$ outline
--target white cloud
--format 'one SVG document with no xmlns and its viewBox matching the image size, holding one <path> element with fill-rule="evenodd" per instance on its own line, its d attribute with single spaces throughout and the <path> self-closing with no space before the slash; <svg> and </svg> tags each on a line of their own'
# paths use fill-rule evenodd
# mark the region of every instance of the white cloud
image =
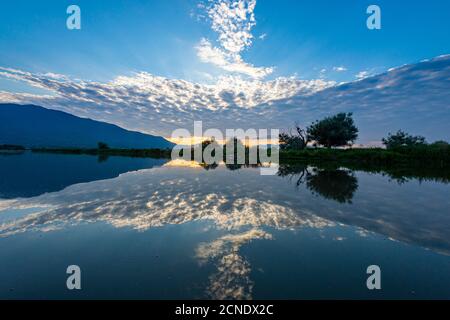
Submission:
<svg viewBox="0 0 450 320">
<path fill-rule="evenodd" d="M 273 68 L 255 67 L 251 64 L 245 63 L 239 55 L 228 54 L 221 49 L 213 46 L 207 39 L 202 39 L 200 43 L 197 47 L 197 54 L 201 61 L 207 63 L 211 63 L 219 67 L 228 72 L 244 74 L 256 79 L 260 79 L 265 77 L 273 72 Z"/>
<path fill-rule="evenodd" d="M 250 80 L 235 76 L 222 76 L 212 85 L 199 84 L 187 81 L 160 77 L 144 72 L 128 76 L 120 76 L 107 83 L 78 80 L 72 80 L 67 77 L 56 77 L 46 74 L 36 74 L 0 67 L 0 76 L 22 81 L 32 86 L 48 90 L 54 94 L 45 96 L 5 92 L 0 91 L 0 101 L 4 102 L 27 103 L 32 103 L 68 112 L 80 116 L 117 124 L 125 128 L 155 134 L 169 136 L 175 128 L 185 126 L 191 120 L 207 120 L 214 122 L 222 116 L 237 120 L 244 115 L 238 110 L 249 110 L 261 104 L 298 95 L 308 95 L 334 85 L 334 83 L 320 80 L 300 80 L 296 78 L 279 78 L 270 81 Z"/>
<path fill-rule="evenodd" d="M 337 67 L 333 67 L 333 71 L 338 72 L 343 72 L 347 71 L 347 68 L 343 66 L 335 66 Z"/>
<path fill-rule="evenodd" d="M 326 68 L 322 68 L 319 73 L 319 77 L 320 79 L 324 79 L 326 78 L 326 74 L 327 70 Z"/>
<path fill-rule="evenodd" d="M 254 12 L 256 4 L 256 0 L 219 0 L 204 8 L 207 12 L 213 30 L 218 33 L 218 39 L 219 47 L 214 47 L 208 39 L 202 39 L 197 47 L 197 54 L 201 61 L 206 63 L 210 63 L 230 73 L 242 74 L 256 79 L 260 79 L 265 77 L 273 72 L 273 67 L 257 67 L 244 61 L 241 54 L 247 48 L 251 46 L 253 37 L 251 30 L 256 24 Z"/>
<path fill-rule="evenodd" d="M 223 48 L 230 53 L 238 54 L 247 47 L 251 45 L 253 36 L 250 31 L 256 24 L 254 13 L 254 11 L 256 4 L 256 0 L 240 0 L 236 1 L 230 0 L 220 0 L 212 5 L 212 7 L 208 10 L 208 14 L 212 22 L 212 29 L 219 34 L 219 40 Z"/>
<path fill-rule="evenodd" d="M 258 38 L 261 40 L 265 40 L 267 36 L 267 35 L 268 34 L 265 33 L 261 34 Z"/>
<path fill-rule="evenodd" d="M 207 85 L 155 76 L 145 72 L 119 77 L 109 82 L 96 82 L 70 79 L 66 77 L 38 74 L 0 67 L 0 76 L 24 81 L 33 86 L 45 89 L 52 95 L 37 95 L 5 92 L 0 91 L 0 102 L 32 103 L 86 117 L 116 124 L 128 129 L 166 136 L 170 136 L 173 130 L 179 128 L 191 129 L 194 120 L 202 120 L 205 128 L 217 128 L 223 130 L 227 128 L 287 128 L 297 121 L 304 125 L 324 116 L 340 112 L 354 112 L 356 122 L 361 129 L 359 143 L 378 141 L 389 132 L 400 129 L 425 136 L 431 140 L 449 139 L 448 122 L 450 115 L 450 82 L 450 56 L 416 64 L 404 66 L 382 74 L 340 85 L 322 80 L 302 80 L 295 78 L 279 78 L 270 81 L 252 80 L 231 75 L 221 77 L 213 84 Z"/>
<path fill-rule="evenodd" d="M 361 80 L 368 77 L 369 75 L 370 77 L 370 72 L 368 71 L 362 71 L 358 73 L 357 73 L 355 77 L 356 79 Z"/>
</svg>

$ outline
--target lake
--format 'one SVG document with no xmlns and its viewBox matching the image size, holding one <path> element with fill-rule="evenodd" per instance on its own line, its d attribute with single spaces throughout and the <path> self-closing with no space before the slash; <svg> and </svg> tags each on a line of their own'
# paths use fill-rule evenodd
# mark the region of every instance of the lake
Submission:
<svg viewBox="0 0 450 320">
<path fill-rule="evenodd" d="M 281 166 L 276 176 L 262 176 L 258 168 L 231 166 L 203 167 L 193 162 L 121 157 L 98 158 L 94 156 L 45 154 L 26 152 L 20 154 L 0 154 L 0 299 L 273 299 L 437 299 L 450 299 L 450 185 L 445 178 L 418 179 L 339 168 L 322 168 L 309 165 Z M 81 271 L 82 290 L 67 290 L 66 285 L 68 265 L 78 265 Z M 369 265 L 378 265 L 381 271 L 381 290 L 367 290 L 366 281 L 369 276 L 366 271 Z"/>
</svg>

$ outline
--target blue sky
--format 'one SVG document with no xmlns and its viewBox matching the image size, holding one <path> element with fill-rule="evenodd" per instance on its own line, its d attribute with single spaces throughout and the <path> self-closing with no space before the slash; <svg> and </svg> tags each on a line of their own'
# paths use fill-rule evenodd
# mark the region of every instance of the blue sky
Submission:
<svg viewBox="0 0 450 320">
<path fill-rule="evenodd" d="M 355 81 L 357 76 L 377 75 L 391 68 L 450 53 L 450 2 L 442 0 L 412 1 L 317 0 L 313 1 L 277 0 L 174 0 L 166 1 L 134 0 L 96 1 L 82 0 L 72 1 L 52 0 L 36 2 L 16 0 L 3 3 L 0 13 L 0 67 L 31 73 L 38 78 L 48 73 L 63 75 L 75 82 L 79 80 L 107 84 L 119 77 L 126 77 L 126 86 L 136 83 L 136 74 L 144 73 L 148 76 L 208 85 L 222 81 L 215 94 L 243 92 L 249 96 L 256 91 L 254 81 L 265 82 L 257 87 L 266 91 L 265 83 L 282 79 L 285 90 L 271 92 L 272 96 L 262 100 L 247 101 L 249 106 L 302 93 L 305 85 L 312 86 L 312 93 L 339 83 Z M 61 91 L 40 81 L 25 79 L 23 75 L 5 75 L 5 70 L 0 78 L 0 91 L 4 92 L 2 100 L 7 100 L 5 93 L 20 93 L 61 95 Z M 155 133 L 159 130 L 150 130 L 119 119 L 110 119 L 99 112 L 88 112 L 79 106 L 70 109 L 67 102 L 53 103 L 34 97 L 40 103 L 52 107 L 64 106 L 65 111 L 114 122 L 125 127 Z M 366 28 L 366 8 L 371 4 L 378 4 L 382 11 L 382 29 L 374 31 Z M 71 4 L 77 4 L 81 8 L 82 30 L 68 30 L 66 26 L 66 8 Z M 235 8 L 240 3 L 243 7 L 244 21 L 228 15 L 225 22 L 220 8 Z M 154 80 L 140 77 L 139 86 L 154 85 Z M 243 81 L 240 89 L 231 88 L 229 83 Z M 288 79 L 304 80 L 312 83 L 294 83 Z M 225 86 L 222 77 L 233 77 Z M 244 32 L 244 38 L 235 37 L 238 31 Z M 237 28 L 230 32 L 229 25 Z"/>
<path fill-rule="evenodd" d="M 203 36 L 215 41 L 217 37 L 207 20 L 198 18 L 205 13 L 197 7 L 199 1 L 187 0 L 153 1 L 81 1 L 44 1 L 34 2 L 17 0 L 3 3 L 0 15 L 0 65 L 36 72 L 50 72 L 66 74 L 85 79 L 104 80 L 132 71 L 145 71 L 161 76 L 198 81 L 204 80 L 199 72 L 218 72 L 213 67 L 197 60 L 195 47 Z M 372 1 L 350 0 L 335 1 L 325 0 L 308 1 L 282 0 L 265 0 L 258 2 L 255 8 L 256 24 L 251 33 L 255 36 L 254 44 L 243 52 L 244 59 L 257 66 L 275 66 L 275 71 L 272 76 L 290 76 L 295 74 L 305 78 L 315 78 L 323 68 L 331 70 L 334 66 L 345 66 L 349 71 L 340 73 L 330 71 L 326 76 L 340 81 L 349 80 L 359 71 L 374 69 L 378 71 L 392 67 L 447 53 L 450 47 L 450 2 L 441 0 L 419 1 Z M 367 5 L 375 2 L 382 8 L 382 30 L 370 31 L 365 27 Z M 82 30 L 70 31 L 65 26 L 67 5 L 77 3 L 82 11 Z M 265 40 L 256 38 L 266 33 Z"/>
</svg>

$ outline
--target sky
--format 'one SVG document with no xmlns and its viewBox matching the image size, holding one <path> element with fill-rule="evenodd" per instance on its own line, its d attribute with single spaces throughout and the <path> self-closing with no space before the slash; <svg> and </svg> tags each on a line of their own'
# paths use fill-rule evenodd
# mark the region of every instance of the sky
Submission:
<svg viewBox="0 0 450 320">
<path fill-rule="evenodd" d="M 415 122 L 391 121 L 382 130 L 397 130 L 400 125 L 437 138 L 447 138 L 449 134 L 440 121 L 450 119 L 446 88 L 450 88 L 448 73 L 448 58 L 424 65 L 424 60 L 430 60 L 450 53 L 450 2 L 444 0 L 412 1 L 317 0 L 313 1 L 277 0 L 172 0 L 168 1 L 120 0 L 112 1 L 52 0 L 36 2 L 17 0 L 3 3 L 0 15 L 0 101 L 37 104 L 82 116 L 114 123 L 126 128 L 169 137 L 174 128 L 192 128 L 192 120 L 204 120 L 209 127 L 262 126 L 288 126 L 294 119 L 304 123 L 335 111 L 352 111 L 364 122 L 370 123 L 380 112 L 379 97 L 361 111 L 355 105 L 362 105 L 361 83 L 372 86 L 374 82 L 395 78 L 411 83 L 425 82 L 435 103 L 430 111 L 418 104 L 418 91 L 397 82 L 398 89 L 391 92 L 396 104 L 408 115 L 408 106 L 427 113 L 430 122 L 419 128 Z M 328 97 L 337 90 L 349 98 L 340 108 L 307 106 L 303 101 L 330 101 Z M 381 9 L 382 30 L 368 30 L 366 7 L 376 3 Z M 77 4 L 81 10 L 81 30 L 69 30 L 66 26 L 67 6 Z M 361 142 L 380 141 L 383 133 L 375 128 L 361 132 Z M 390 78 L 381 76 L 397 67 L 417 64 L 421 66 L 402 69 Z M 403 119 L 397 110 L 385 113 L 385 119 L 389 120 L 391 115 Z M 279 116 L 288 109 L 298 110 L 287 119 Z M 358 87 L 359 98 L 355 100 L 354 87 Z M 268 114 L 274 122 L 254 120 L 265 119 Z M 347 91 L 339 90 L 344 82 Z M 406 72 L 418 71 L 413 76 Z M 428 112 L 436 113 L 434 119 Z"/>
</svg>

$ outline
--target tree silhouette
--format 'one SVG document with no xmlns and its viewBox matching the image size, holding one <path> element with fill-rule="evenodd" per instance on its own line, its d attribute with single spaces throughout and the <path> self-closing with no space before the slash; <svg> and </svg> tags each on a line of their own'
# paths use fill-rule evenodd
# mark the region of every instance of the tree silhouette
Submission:
<svg viewBox="0 0 450 320">
<path fill-rule="evenodd" d="M 356 140 L 358 135 L 358 130 L 354 123 L 352 116 L 352 113 L 340 113 L 336 115 L 322 120 L 314 122 L 311 126 L 307 128 L 308 140 L 314 141 L 321 145 L 325 146 L 329 148 L 337 146 L 344 146 Z"/>
<path fill-rule="evenodd" d="M 411 147 L 412 146 L 425 145 L 426 143 L 425 138 L 421 136 L 413 136 L 401 130 L 398 130 L 397 133 L 393 134 L 389 133 L 388 137 L 382 139 L 383 144 L 385 145 L 387 149 L 391 149 L 396 148 L 403 146 Z"/>
</svg>

